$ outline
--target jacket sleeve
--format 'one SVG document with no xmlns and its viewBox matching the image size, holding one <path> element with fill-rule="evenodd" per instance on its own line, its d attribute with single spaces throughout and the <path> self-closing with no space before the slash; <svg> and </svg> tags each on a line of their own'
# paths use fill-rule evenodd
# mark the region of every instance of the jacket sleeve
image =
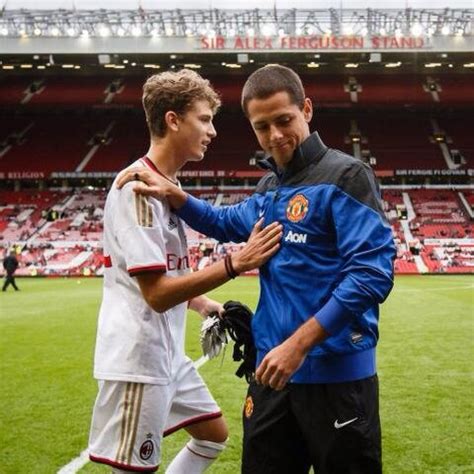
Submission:
<svg viewBox="0 0 474 474">
<path fill-rule="evenodd" d="M 242 202 L 232 206 L 222 207 L 214 207 L 202 200 L 197 199 L 190 195 L 188 195 L 185 205 L 175 213 L 188 224 L 192 228 L 219 241 L 224 242 L 232 241 L 236 243 L 246 241 L 251 233 L 253 226 L 258 219 L 258 214 L 263 198 L 259 195 L 254 194 Z"/>
<path fill-rule="evenodd" d="M 333 335 L 339 332 L 356 316 L 363 313 L 373 306 L 383 302 L 390 292 L 393 285 L 393 263 L 396 253 L 391 227 L 386 220 L 382 207 L 378 189 L 372 171 L 359 162 L 350 168 L 333 194 L 330 211 L 335 227 L 338 252 L 344 261 L 341 271 L 339 281 L 329 300 L 315 316 L 318 321 L 329 334 Z"/>
</svg>

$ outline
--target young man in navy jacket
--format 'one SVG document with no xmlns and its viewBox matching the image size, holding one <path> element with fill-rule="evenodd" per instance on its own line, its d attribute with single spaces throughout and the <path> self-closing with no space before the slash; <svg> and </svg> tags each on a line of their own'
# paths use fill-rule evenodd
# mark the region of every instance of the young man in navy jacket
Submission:
<svg viewBox="0 0 474 474">
<path fill-rule="evenodd" d="M 255 222 L 262 216 L 267 223 L 278 220 L 284 227 L 281 249 L 260 270 L 261 294 L 252 325 L 257 352 L 255 380 L 250 384 L 243 414 L 244 437 L 242 473 L 307 473 L 312 465 L 317 473 L 378 473 L 382 471 L 381 443 L 375 351 L 378 338 L 379 304 L 385 300 L 393 285 L 393 261 L 395 254 L 392 232 L 383 212 L 379 190 L 372 170 L 360 160 L 325 146 L 317 132 L 311 133 L 309 127 L 313 112 L 311 100 L 306 97 L 301 80 L 291 69 L 276 64 L 257 69 L 248 79 L 242 91 L 242 106 L 262 148 L 269 156 L 264 164 L 270 171 L 262 179 L 251 197 L 234 206 L 215 208 L 144 171 L 138 172 L 141 183 L 136 185 L 136 192 L 167 198 L 180 217 L 196 230 L 222 241 L 242 242 L 247 239 Z M 138 176 L 132 171 L 118 181 L 125 182 Z"/>
</svg>

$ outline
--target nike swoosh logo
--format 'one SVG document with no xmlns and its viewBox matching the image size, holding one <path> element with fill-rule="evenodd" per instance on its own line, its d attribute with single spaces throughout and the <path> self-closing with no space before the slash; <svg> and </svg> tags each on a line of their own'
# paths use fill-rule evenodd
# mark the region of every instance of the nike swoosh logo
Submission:
<svg viewBox="0 0 474 474">
<path fill-rule="evenodd" d="M 359 418 L 357 417 L 356 417 L 352 419 L 342 423 L 339 423 L 337 419 L 336 420 L 334 423 L 334 427 L 337 429 L 339 429 L 357 420 Z"/>
<path fill-rule="evenodd" d="M 264 210 L 260 210 L 258 216 L 260 219 L 264 214 Z"/>
</svg>

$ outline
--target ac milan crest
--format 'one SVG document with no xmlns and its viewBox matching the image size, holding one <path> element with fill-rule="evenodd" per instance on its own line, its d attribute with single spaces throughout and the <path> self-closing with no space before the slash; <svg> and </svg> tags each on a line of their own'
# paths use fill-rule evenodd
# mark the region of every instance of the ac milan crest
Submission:
<svg viewBox="0 0 474 474">
<path fill-rule="evenodd" d="M 142 460 L 148 460 L 152 455 L 154 451 L 154 447 L 153 442 L 149 439 L 148 439 L 141 445 L 139 453 Z"/>
</svg>

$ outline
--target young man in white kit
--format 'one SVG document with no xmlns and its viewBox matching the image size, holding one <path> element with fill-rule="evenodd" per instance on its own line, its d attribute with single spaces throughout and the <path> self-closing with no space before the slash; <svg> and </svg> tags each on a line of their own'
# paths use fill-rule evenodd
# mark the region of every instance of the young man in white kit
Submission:
<svg viewBox="0 0 474 474">
<path fill-rule="evenodd" d="M 246 246 L 226 259 L 193 274 L 189 268 L 186 239 L 182 222 L 171 210 L 167 202 L 138 195 L 133 192 L 134 183 L 129 183 L 120 191 L 113 185 L 107 197 L 104 221 L 104 241 L 105 269 L 103 298 L 99 316 L 95 356 L 94 376 L 99 382 L 99 392 L 95 404 L 90 435 L 89 452 L 92 461 L 110 465 L 114 472 L 154 472 L 159 468 L 162 437 L 184 427 L 192 438 L 171 463 L 166 472 L 170 474 L 197 474 L 203 472 L 225 447 L 228 431 L 220 410 L 189 358 L 184 354 L 185 315 L 188 306 L 205 317 L 215 311 L 223 311 L 220 304 L 202 295 L 241 273 L 260 266 L 278 250 L 282 227 L 275 223 L 262 230 L 258 222 Z M 219 98 L 208 82 L 195 72 L 185 69 L 178 72 L 167 72 L 150 77 L 143 87 L 143 104 L 151 138 L 151 145 L 147 155 L 133 164 L 148 168 L 177 184 L 177 171 L 188 161 L 201 161 L 210 142 L 216 135 L 212 120 L 220 104 Z"/>
</svg>

